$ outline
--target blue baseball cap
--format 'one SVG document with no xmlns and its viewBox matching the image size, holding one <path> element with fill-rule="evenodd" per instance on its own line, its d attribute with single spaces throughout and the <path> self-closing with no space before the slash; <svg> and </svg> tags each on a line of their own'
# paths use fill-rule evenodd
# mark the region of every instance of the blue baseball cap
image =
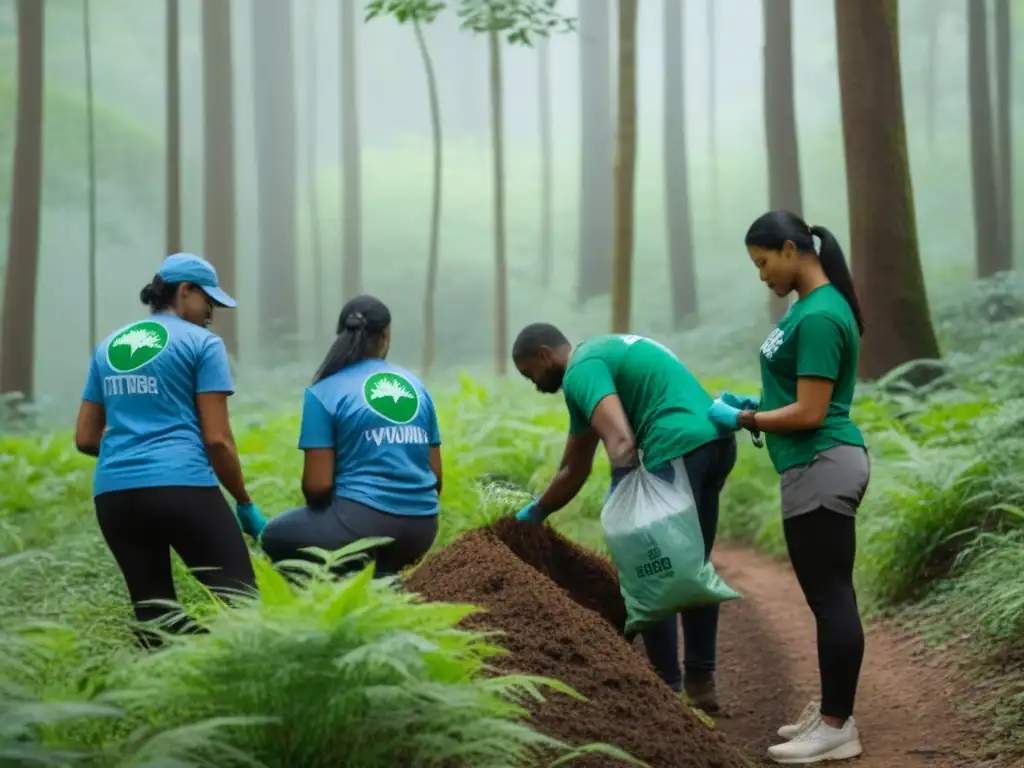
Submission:
<svg viewBox="0 0 1024 768">
<path fill-rule="evenodd" d="M 232 308 L 237 307 L 237 302 L 219 286 L 218 276 L 215 268 L 206 260 L 196 255 L 187 253 L 178 253 L 166 257 L 157 273 L 165 283 L 188 282 L 201 288 L 213 301 L 222 306 Z"/>
</svg>

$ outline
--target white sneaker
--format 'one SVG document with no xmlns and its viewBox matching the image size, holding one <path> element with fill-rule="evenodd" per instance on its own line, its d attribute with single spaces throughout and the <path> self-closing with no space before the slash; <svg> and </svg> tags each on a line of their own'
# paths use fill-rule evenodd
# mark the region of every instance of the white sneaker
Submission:
<svg viewBox="0 0 1024 768">
<path fill-rule="evenodd" d="M 853 717 L 849 718 L 840 730 L 826 724 L 819 715 L 792 740 L 769 748 L 768 755 L 775 762 L 783 764 L 808 764 L 836 760 L 843 760 L 859 756 L 862 752 L 862 747 L 859 737 L 859 733 Z"/>
<path fill-rule="evenodd" d="M 788 741 L 794 738 L 820 714 L 820 702 L 813 700 L 805 706 L 795 723 L 781 726 L 777 732 L 780 737 Z"/>
</svg>

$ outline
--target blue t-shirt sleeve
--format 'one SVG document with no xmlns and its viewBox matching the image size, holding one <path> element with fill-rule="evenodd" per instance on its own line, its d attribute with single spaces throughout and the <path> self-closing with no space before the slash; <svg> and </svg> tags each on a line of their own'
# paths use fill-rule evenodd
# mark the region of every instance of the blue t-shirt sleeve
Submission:
<svg viewBox="0 0 1024 768">
<path fill-rule="evenodd" d="M 99 371 L 95 356 L 91 359 L 82 396 L 82 399 L 100 404 L 104 402 L 103 395 L 102 380 Z"/>
<path fill-rule="evenodd" d="M 298 447 L 302 450 L 312 449 L 335 448 L 333 419 L 321 400 L 313 392 L 311 388 L 306 388 L 304 396 L 299 442 Z"/>
<path fill-rule="evenodd" d="M 196 384 L 196 393 L 224 392 L 230 395 L 234 392 L 228 357 L 223 340 L 216 336 L 211 335 L 203 343 L 201 348 L 197 367 Z"/>
<path fill-rule="evenodd" d="M 435 446 L 441 444 L 441 439 L 436 409 L 432 399 L 427 393 L 425 398 L 429 408 L 428 445 Z"/>
</svg>

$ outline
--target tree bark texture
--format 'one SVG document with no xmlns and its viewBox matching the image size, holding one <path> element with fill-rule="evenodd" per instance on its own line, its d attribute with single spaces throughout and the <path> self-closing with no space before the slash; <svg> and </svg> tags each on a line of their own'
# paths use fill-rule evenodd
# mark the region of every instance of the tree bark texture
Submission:
<svg viewBox="0 0 1024 768">
<path fill-rule="evenodd" d="M 501 37 L 499 32 L 492 30 L 489 34 L 489 66 L 494 195 L 495 277 L 495 350 L 496 370 L 499 376 L 507 374 L 508 356 L 508 290 L 506 242 L 503 107 L 503 95 L 501 57 Z"/>
<path fill-rule="evenodd" d="M 630 330 L 631 314 L 632 265 L 634 242 L 634 202 L 637 135 L 637 95 L 636 91 L 637 69 L 637 28 L 638 0 L 619 0 L 617 132 L 616 140 L 614 202 L 614 242 L 611 327 L 613 333 L 626 333 Z"/>
</svg>

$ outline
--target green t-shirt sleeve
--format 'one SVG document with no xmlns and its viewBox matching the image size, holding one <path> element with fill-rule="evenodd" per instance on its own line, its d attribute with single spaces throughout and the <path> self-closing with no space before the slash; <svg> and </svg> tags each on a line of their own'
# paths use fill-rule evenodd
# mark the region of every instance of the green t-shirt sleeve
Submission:
<svg viewBox="0 0 1024 768">
<path fill-rule="evenodd" d="M 845 344 L 845 340 L 839 324 L 826 314 L 810 314 L 801 320 L 799 326 L 797 372 L 797 377 L 815 377 L 828 379 L 834 381 L 838 379 Z"/>
<path fill-rule="evenodd" d="M 584 433 L 589 429 L 591 416 L 598 403 L 606 396 L 617 393 L 610 369 L 601 359 L 590 359 L 574 365 L 566 375 L 562 385 L 570 417 L 570 434 L 577 435 Z"/>
</svg>

